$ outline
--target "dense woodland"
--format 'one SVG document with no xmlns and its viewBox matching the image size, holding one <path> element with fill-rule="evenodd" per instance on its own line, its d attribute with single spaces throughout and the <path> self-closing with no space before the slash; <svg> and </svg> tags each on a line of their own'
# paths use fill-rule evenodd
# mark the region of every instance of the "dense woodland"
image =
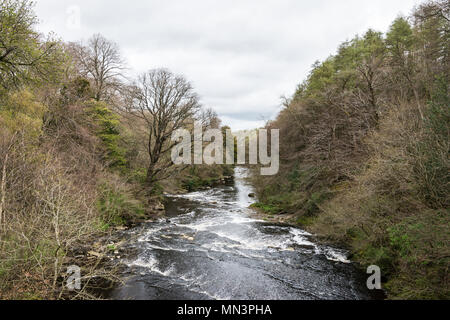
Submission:
<svg viewBox="0 0 450 320">
<path fill-rule="evenodd" d="M 67 43 L 52 35 L 43 35 L 36 31 L 37 18 L 30 1 L 0 0 L 0 298 L 39 299 L 67 297 L 62 284 L 71 252 L 81 244 L 93 242 L 120 227 L 144 220 L 163 211 L 163 192 L 181 192 L 211 186 L 232 174 L 229 166 L 174 166 L 170 158 L 171 133 L 179 127 L 192 128 L 193 121 L 201 121 L 205 129 L 220 127 L 220 121 L 213 111 L 203 108 L 195 91 L 187 80 L 164 69 L 146 71 L 136 79 L 126 78 L 126 63 L 117 45 L 100 35 L 93 35 L 87 43 Z M 84 285 L 88 278 L 106 274 L 95 261 L 91 265 L 83 266 Z M 75 298 L 93 298 L 85 289 Z"/>
<path fill-rule="evenodd" d="M 450 109 L 449 91 L 450 63 L 450 3 L 446 0 L 426 2 L 415 9 L 410 17 L 397 17 L 386 34 L 371 30 L 341 44 L 336 53 L 324 61 L 315 63 L 311 72 L 282 110 L 275 121 L 270 122 L 266 127 L 280 129 L 280 152 L 282 167 L 279 174 L 273 177 L 254 176 L 260 200 L 256 207 L 272 215 L 294 214 L 296 222 L 328 241 L 338 243 L 351 249 L 354 259 L 365 268 L 371 265 L 381 266 L 388 297 L 396 299 L 415 299 L 449 298 L 450 219 L 449 206 L 449 131 Z"/>
<path fill-rule="evenodd" d="M 171 133 L 178 128 L 192 128 L 194 121 L 201 121 L 204 128 L 221 128 L 220 120 L 214 112 L 201 106 L 198 96 L 187 80 L 164 69 L 145 71 L 136 80 L 126 77 L 127 66 L 118 46 L 101 35 L 94 35 L 85 43 L 67 43 L 53 35 L 43 35 L 36 31 L 37 18 L 29 0 L 0 0 L 0 299 L 55 299 L 68 297 L 61 286 L 73 249 L 112 233 L 122 226 L 145 220 L 161 211 L 164 192 L 182 192 L 210 186 L 231 174 L 230 166 L 174 166 L 170 159 Z M 290 214 L 295 216 L 295 222 L 326 240 L 351 249 L 353 259 L 364 268 L 370 265 L 380 265 L 383 275 L 383 286 L 391 299 L 434 298 L 450 298 L 449 285 L 449 149 L 450 5 L 447 0 L 427 1 L 416 8 L 411 16 L 397 18 L 386 33 L 371 30 L 343 43 L 326 61 L 315 63 L 309 76 L 298 88 L 275 120 L 267 123 L 267 129 L 280 129 L 281 172 L 274 176 L 255 175 L 253 179 L 259 201 L 253 206 L 272 216 Z M 104 271 L 95 263 L 85 267 L 86 278 Z M 95 298 L 87 291 L 74 298 Z"/>
</svg>

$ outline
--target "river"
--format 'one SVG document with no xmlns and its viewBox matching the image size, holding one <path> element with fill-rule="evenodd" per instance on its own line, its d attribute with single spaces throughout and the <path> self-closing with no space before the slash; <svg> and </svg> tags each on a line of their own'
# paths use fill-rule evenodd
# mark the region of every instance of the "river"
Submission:
<svg viewBox="0 0 450 320">
<path fill-rule="evenodd" d="M 270 223 L 252 218 L 249 206 L 254 200 L 248 197 L 253 191 L 246 178 L 248 173 L 247 169 L 238 167 L 235 171 L 234 184 L 182 195 L 170 196 L 167 207 L 167 217 L 156 222 L 144 224 L 127 232 L 137 240 L 131 244 L 136 252 L 134 258 L 124 261 L 127 267 L 123 275 L 126 283 L 112 291 L 109 299 L 161 300 L 250 300 L 371 299 L 371 295 L 365 287 L 365 277 L 347 259 L 344 251 L 315 243 L 310 234 L 298 228 Z"/>
</svg>

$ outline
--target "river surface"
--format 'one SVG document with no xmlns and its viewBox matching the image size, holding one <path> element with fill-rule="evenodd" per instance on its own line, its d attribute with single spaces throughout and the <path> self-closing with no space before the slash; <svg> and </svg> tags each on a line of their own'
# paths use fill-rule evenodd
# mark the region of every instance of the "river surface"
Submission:
<svg viewBox="0 0 450 320">
<path fill-rule="evenodd" d="M 236 168 L 234 184 L 184 195 L 170 196 L 167 208 L 167 217 L 156 222 L 148 223 L 127 232 L 136 239 L 132 245 L 137 254 L 134 258 L 123 262 L 128 266 L 124 272 L 125 284 L 115 289 L 109 298 L 113 299 L 164 300 L 263 300 L 372 299 L 365 285 L 366 279 L 347 259 L 344 251 L 314 243 L 310 234 L 298 228 L 270 223 L 252 218 L 249 206 L 255 201 L 248 196 L 254 191 L 246 179 L 248 172 L 246 168 Z"/>
</svg>

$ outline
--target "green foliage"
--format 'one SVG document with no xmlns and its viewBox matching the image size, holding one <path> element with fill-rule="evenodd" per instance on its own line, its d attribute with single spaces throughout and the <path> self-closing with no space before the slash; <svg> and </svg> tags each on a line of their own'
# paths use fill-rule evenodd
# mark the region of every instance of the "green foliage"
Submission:
<svg viewBox="0 0 450 320">
<path fill-rule="evenodd" d="M 65 83 L 61 89 L 61 94 L 64 104 L 67 105 L 75 102 L 79 100 L 87 99 L 93 96 L 92 89 L 91 89 L 89 80 L 83 77 L 79 76 L 73 80 Z"/>
<path fill-rule="evenodd" d="M 265 213 L 273 215 L 279 214 L 282 210 L 281 208 L 273 204 L 269 204 L 257 202 L 257 203 L 252 204 L 251 207 L 254 208 L 260 209 Z"/>
<path fill-rule="evenodd" d="M 448 210 L 431 210 L 408 218 L 388 229 L 391 250 L 394 256 L 393 261 L 397 268 L 396 272 L 401 274 L 399 278 L 393 277 L 386 285 L 392 293 L 392 294 L 404 299 L 448 299 L 450 295 L 449 285 L 446 281 L 448 266 L 450 262 L 448 255 L 448 244 L 449 236 L 448 225 L 450 221 L 450 215 Z"/>
<path fill-rule="evenodd" d="M 193 175 L 186 177 L 182 182 L 182 187 L 186 190 L 190 192 L 195 191 L 199 189 L 207 187 L 211 187 L 219 181 L 219 177 L 209 177 L 203 178 L 199 176 L 191 176 Z"/>
<path fill-rule="evenodd" d="M 392 274 L 395 270 L 395 258 L 391 249 L 387 247 L 377 245 L 367 244 L 366 247 L 361 248 L 361 250 L 355 253 L 355 258 L 359 261 L 364 265 L 375 265 L 379 266 L 382 271 L 383 269 L 383 275 L 388 276 Z"/>
<path fill-rule="evenodd" d="M 226 165 L 222 165 L 208 166 L 210 165 L 196 166 L 195 165 L 189 167 L 186 172 L 182 174 L 177 178 L 179 181 L 179 185 L 185 190 L 190 192 L 205 188 L 212 187 L 222 182 L 225 176 L 232 176 L 234 172 L 232 166 Z"/>
<path fill-rule="evenodd" d="M 164 193 L 164 189 L 162 185 L 158 182 L 154 182 L 152 185 L 150 192 L 150 195 L 155 196 L 162 197 L 163 193 Z M 159 199 L 162 200 L 163 200 L 163 198 Z"/>
<path fill-rule="evenodd" d="M 20 132 L 25 133 L 28 137 L 37 138 L 42 132 L 43 118 L 47 108 L 37 100 L 33 93 L 25 89 L 24 90 L 12 92 L 0 99 L 0 122 L 3 128 L 8 129 L 11 133 Z"/>
<path fill-rule="evenodd" d="M 141 184 L 145 184 L 147 176 L 147 169 L 143 168 L 137 168 L 139 169 L 130 170 L 127 175 L 131 183 L 132 182 L 133 182 Z"/>
<path fill-rule="evenodd" d="M 124 169 L 127 164 L 126 156 L 126 149 L 120 146 L 121 139 L 120 130 L 120 124 L 119 117 L 108 108 L 104 102 L 90 101 L 88 104 L 88 111 L 92 116 L 96 122 L 99 128 L 97 132 L 99 138 L 103 141 L 106 151 L 106 156 L 105 160 L 111 168 Z"/>
<path fill-rule="evenodd" d="M 405 226 L 403 225 L 397 225 L 390 228 L 388 228 L 387 233 L 388 231 L 390 242 L 390 246 L 398 252 L 398 253 L 402 258 L 406 258 L 411 252 L 411 241 L 408 234 L 406 233 Z"/>
<path fill-rule="evenodd" d="M 301 226 L 303 227 L 307 227 L 312 226 L 315 222 L 315 217 L 305 216 L 301 216 L 297 218 L 296 223 Z"/>
<path fill-rule="evenodd" d="M 442 78 L 437 81 L 437 88 L 426 112 L 424 123 L 425 131 L 422 139 L 413 145 L 413 155 L 415 160 L 414 171 L 422 193 L 425 199 L 429 205 L 435 208 L 443 207 L 448 207 L 450 203 L 448 190 L 450 189 L 450 163 L 449 159 L 450 145 L 450 131 L 449 127 L 450 119 L 450 99 L 447 88 L 448 83 Z"/>
<path fill-rule="evenodd" d="M 293 98 L 287 100 L 286 107 L 268 127 L 281 129 L 280 149 L 283 153 L 279 175 L 254 179 L 260 203 L 252 205 L 270 214 L 287 212 L 296 214 L 297 223 L 328 239 L 347 244 L 352 248 L 354 259 L 364 267 L 371 265 L 379 265 L 387 281 L 384 285 L 390 298 L 423 299 L 449 298 L 450 294 L 448 278 L 449 252 L 449 196 L 450 184 L 449 145 L 450 101 L 448 91 L 450 28 L 447 17 L 449 12 L 448 1 L 428 1 L 416 8 L 412 18 L 400 17 L 393 22 L 386 35 L 372 30 L 343 43 L 335 54 L 324 61 L 315 63 L 307 79 L 298 88 Z"/>
<path fill-rule="evenodd" d="M 323 186 L 323 183 L 317 183 L 321 176 L 328 176 L 327 169 L 311 166 L 307 166 L 297 163 L 291 170 L 285 173 L 286 177 L 271 183 L 265 183 L 264 187 L 258 189 L 258 195 L 261 203 L 257 205 L 263 210 L 271 213 L 278 214 L 283 212 L 300 214 L 306 217 L 313 217 L 319 210 L 320 205 L 330 197 L 330 193 L 327 188 Z M 284 183 L 279 182 L 280 180 Z"/>
<path fill-rule="evenodd" d="M 368 30 L 363 37 L 356 36 L 355 38 L 350 41 L 344 43 L 340 46 L 337 54 L 334 58 L 337 73 L 343 73 L 348 75 L 355 74 L 359 65 L 363 63 L 368 63 L 372 57 L 381 57 L 385 51 L 385 45 L 382 33 L 372 30 Z M 356 83 L 352 84 L 356 86 Z"/>
<path fill-rule="evenodd" d="M 232 177 L 234 174 L 234 167 L 231 165 L 223 165 L 221 166 L 220 166 L 222 170 L 222 175 L 225 176 Z"/>
<path fill-rule="evenodd" d="M 361 38 L 357 36 L 353 39 L 340 45 L 337 55 L 330 57 L 321 63 L 318 60 L 313 66 L 313 68 L 307 80 L 298 89 L 293 100 L 302 98 L 321 99 L 325 93 L 329 92 L 332 88 L 337 87 L 344 90 L 350 90 L 359 86 L 358 69 L 361 64 L 365 64 L 372 63 L 374 59 L 383 60 L 386 50 L 386 45 L 382 33 L 370 30 Z"/>
<path fill-rule="evenodd" d="M 145 217 L 145 210 L 141 202 L 136 199 L 128 192 L 120 189 L 106 183 L 100 186 L 100 196 L 97 202 L 97 207 L 100 213 L 99 229 L 106 230 L 113 226 L 117 226 L 124 225 L 131 221 Z"/>
<path fill-rule="evenodd" d="M 318 61 L 313 65 L 313 69 L 311 73 L 306 82 L 299 87 L 295 96 L 295 99 L 298 99 L 302 97 L 316 98 L 320 97 L 323 90 L 333 82 L 333 77 L 336 71 L 335 67 L 334 58 L 330 58 L 322 63 Z"/>
<path fill-rule="evenodd" d="M 395 56 L 403 55 L 407 51 L 411 50 L 415 42 L 412 28 L 408 21 L 405 18 L 401 17 L 395 20 L 391 26 L 389 31 L 386 37 L 386 42 L 390 51 L 394 53 Z"/>
<path fill-rule="evenodd" d="M 0 72 L 2 75 L 0 78 L 0 86 L 7 88 L 19 87 L 21 85 L 43 80 L 50 81 L 56 80 L 59 76 L 64 58 L 59 42 L 51 39 L 43 41 L 41 35 L 34 31 L 34 26 L 38 21 L 32 9 L 32 2 L 27 0 L 0 0 Z"/>
<path fill-rule="evenodd" d="M 305 213 L 307 216 L 311 216 L 315 214 L 320 211 L 320 206 L 323 202 L 329 198 L 329 194 L 326 192 L 316 192 L 311 194 L 311 195 L 308 199 L 305 205 Z"/>
<path fill-rule="evenodd" d="M 415 38 L 410 23 L 404 18 L 401 17 L 395 20 L 386 36 L 386 42 L 388 50 L 392 57 L 392 67 L 395 69 L 400 71 L 401 78 L 406 79 L 409 83 L 407 84 L 411 86 L 411 79 L 414 72 L 414 57 L 410 54 L 417 42 Z"/>
</svg>

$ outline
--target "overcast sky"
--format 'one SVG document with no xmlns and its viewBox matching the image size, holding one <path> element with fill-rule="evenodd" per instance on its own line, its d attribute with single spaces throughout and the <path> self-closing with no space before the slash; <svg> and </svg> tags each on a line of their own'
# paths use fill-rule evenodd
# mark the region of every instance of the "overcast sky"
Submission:
<svg viewBox="0 0 450 320">
<path fill-rule="evenodd" d="M 265 121 L 274 118 L 280 107 L 280 97 L 292 95 L 297 85 L 304 80 L 316 60 L 323 60 L 335 52 L 340 43 L 371 28 L 385 32 L 393 20 L 400 14 L 408 15 L 414 6 L 424 1 L 416 0 L 242 0 L 128 0 L 36 0 L 36 9 L 40 22 L 39 29 L 46 33 L 52 31 L 66 41 L 85 40 L 97 32 L 118 43 L 130 69 L 130 74 L 137 74 L 153 68 L 164 67 L 178 74 L 183 74 L 194 86 L 204 105 L 217 111 L 224 123 L 237 130 L 261 126 Z"/>
</svg>

